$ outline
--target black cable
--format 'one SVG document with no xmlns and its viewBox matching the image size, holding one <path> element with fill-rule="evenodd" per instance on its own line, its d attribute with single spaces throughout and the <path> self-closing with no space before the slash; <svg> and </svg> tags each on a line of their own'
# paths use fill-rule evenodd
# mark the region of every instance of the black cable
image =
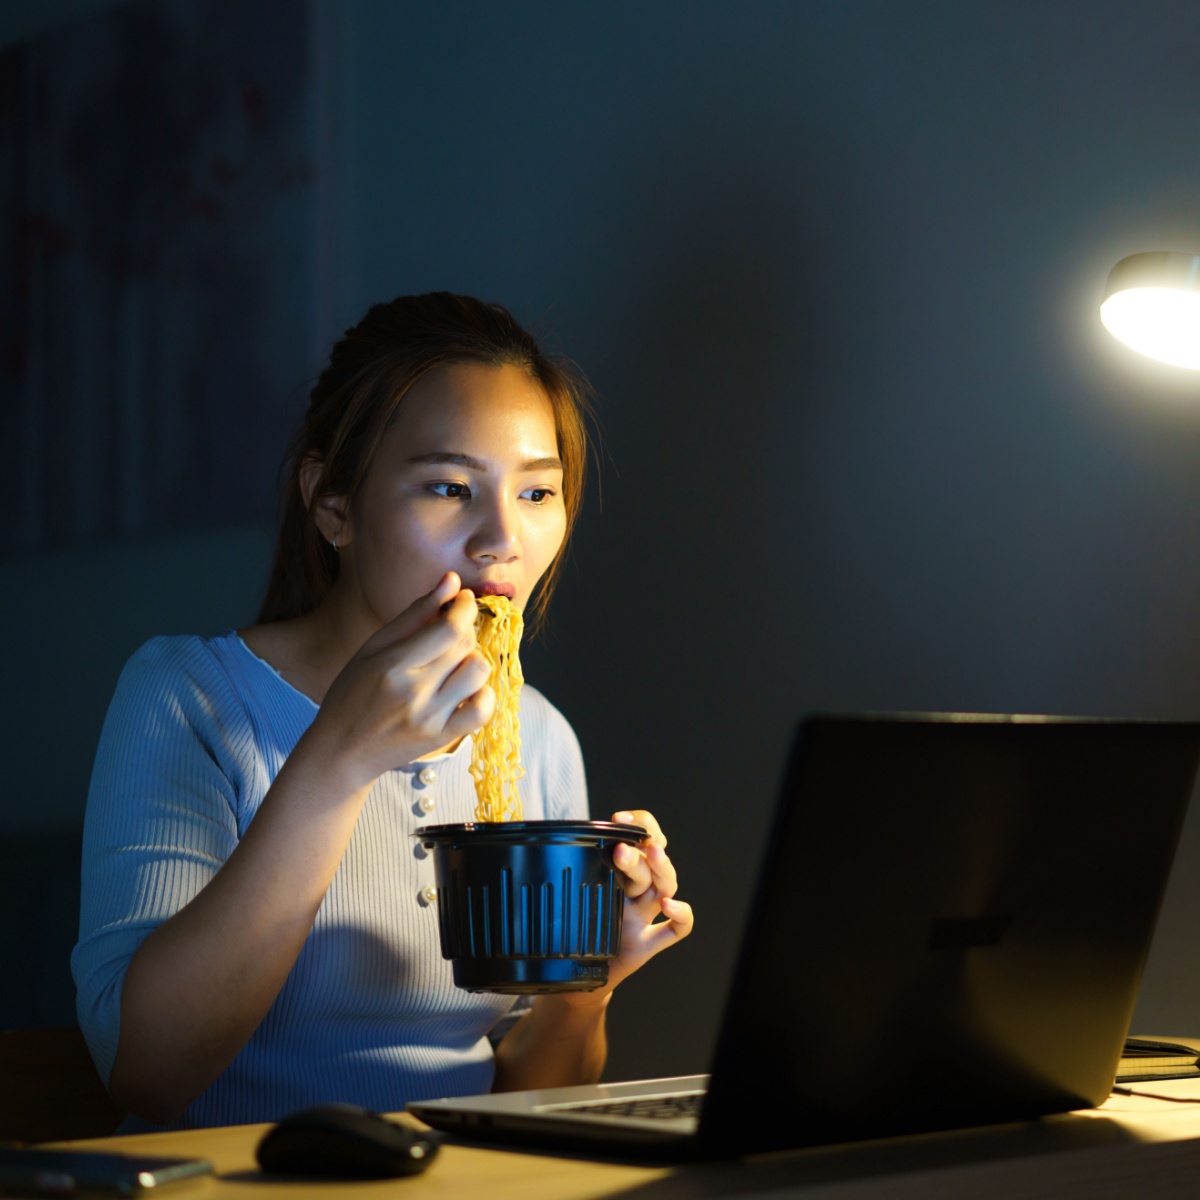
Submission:
<svg viewBox="0 0 1200 1200">
<path fill-rule="evenodd" d="M 1173 1096 L 1134 1090 L 1128 1087 L 1114 1085 L 1112 1092 L 1118 1095 L 1147 1098 L 1180 1103 L 1200 1104 L 1200 1098 L 1194 1097 Z"/>
</svg>

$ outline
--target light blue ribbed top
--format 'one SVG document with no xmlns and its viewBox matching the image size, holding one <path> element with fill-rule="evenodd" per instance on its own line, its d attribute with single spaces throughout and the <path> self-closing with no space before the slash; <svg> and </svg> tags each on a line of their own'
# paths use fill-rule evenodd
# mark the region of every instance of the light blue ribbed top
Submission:
<svg viewBox="0 0 1200 1200">
<path fill-rule="evenodd" d="M 441 958 L 436 909 L 420 897 L 434 882 L 432 859 L 412 835 L 419 825 L 471 821 L 476 804 L 469 772 L 470 738 L 454 752 L 387 772 L 375 782 L 301 954 L 266 1018 L 234 1062 L 188 1109 L 177 1128 L 271 1121 L 306 1105 L 343 1100 L 380 1111 L 399 1111 L 409 1100 L 488 1091 L 494 1070 L 487 1032 L 512 1006 L 511 997 L 469 994 L 454 987 L 450 963 Z M 122 982 L 133 953 L 150 931 L 192 899 L 218 871 L 244 834 L 283 762 L 316 715 L 317 707 L 231 633 L 218 637 L 159 637 L 137 650 L 123 671 L 101 733 L 85 818 L 80 939 L 72 956 L 79 1021 L 98 1067 L 106 1081 L 117 1050 Z M 522 799 L 527 819 L 573 819 L 587 816 L 586 786 L 578 743 L 567 721 L 535 688 L 522 691 Z M 122 1129 L 153 1128 L 131 1118 Z"/>
</svg>

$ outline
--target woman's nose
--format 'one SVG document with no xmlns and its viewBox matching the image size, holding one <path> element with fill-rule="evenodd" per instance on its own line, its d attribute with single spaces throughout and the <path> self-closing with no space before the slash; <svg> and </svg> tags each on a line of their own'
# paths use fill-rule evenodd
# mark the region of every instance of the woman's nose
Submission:
<svg viewBox="0 0 1200 1200">
<path fill-rule="evenodd" d="M 521 547 L 517 518 L 506 503 L 498 502 L 481 511 L 479 522 L 468 541 L 467 552 L 473 559 L 501 562 L 509 562 L 519 557 Z"/>
</svg>

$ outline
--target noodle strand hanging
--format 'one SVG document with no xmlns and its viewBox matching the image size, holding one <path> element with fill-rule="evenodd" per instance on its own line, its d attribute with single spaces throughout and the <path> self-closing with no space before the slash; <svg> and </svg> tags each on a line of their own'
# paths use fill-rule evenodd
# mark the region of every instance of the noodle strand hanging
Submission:
<svg viewBox="0 0 1200 1200">
<path fill-rule="evenodd" d="M 524 681 L 518 651 L 523 629 L 523 618 L 520 611 L 506 596 L 486 595 L 477 598 L 479 610 L 476 625 L 478 647 L 491 665 L 490 684 L 496 695 L 496 707 L 492 720 L 474 734 L 470 772 L 475 782 L 477 801 L 475 820 L 481 822 L 518 821 L 522 819 L 522 808 L 517 783 L 524 773 L 520 760 L 521 743 L 519 715 L 519 692 Z"/>
</svg>

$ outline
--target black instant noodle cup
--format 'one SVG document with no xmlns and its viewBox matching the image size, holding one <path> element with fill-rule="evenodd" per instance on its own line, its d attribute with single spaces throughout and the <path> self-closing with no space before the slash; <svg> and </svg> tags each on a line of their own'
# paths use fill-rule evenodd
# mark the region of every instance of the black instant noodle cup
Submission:
<svg viewBox="0 0 1200 1200">
<path fill-rule="evenodd" d="M 415 835 L 433 852 L 442 954 L 453 963 L 455 985 L 468 991 L 516 994 L 593 990 L 607 983 L 609 960 L 618 953 L 622 931 L 624 894 L 612 855 L 617 843 L 637 844 L 649 835 L 641 826 L 592 821 L 516 821 L 503 823 L 471 823 L 420 827 Z"/>
</svg>

